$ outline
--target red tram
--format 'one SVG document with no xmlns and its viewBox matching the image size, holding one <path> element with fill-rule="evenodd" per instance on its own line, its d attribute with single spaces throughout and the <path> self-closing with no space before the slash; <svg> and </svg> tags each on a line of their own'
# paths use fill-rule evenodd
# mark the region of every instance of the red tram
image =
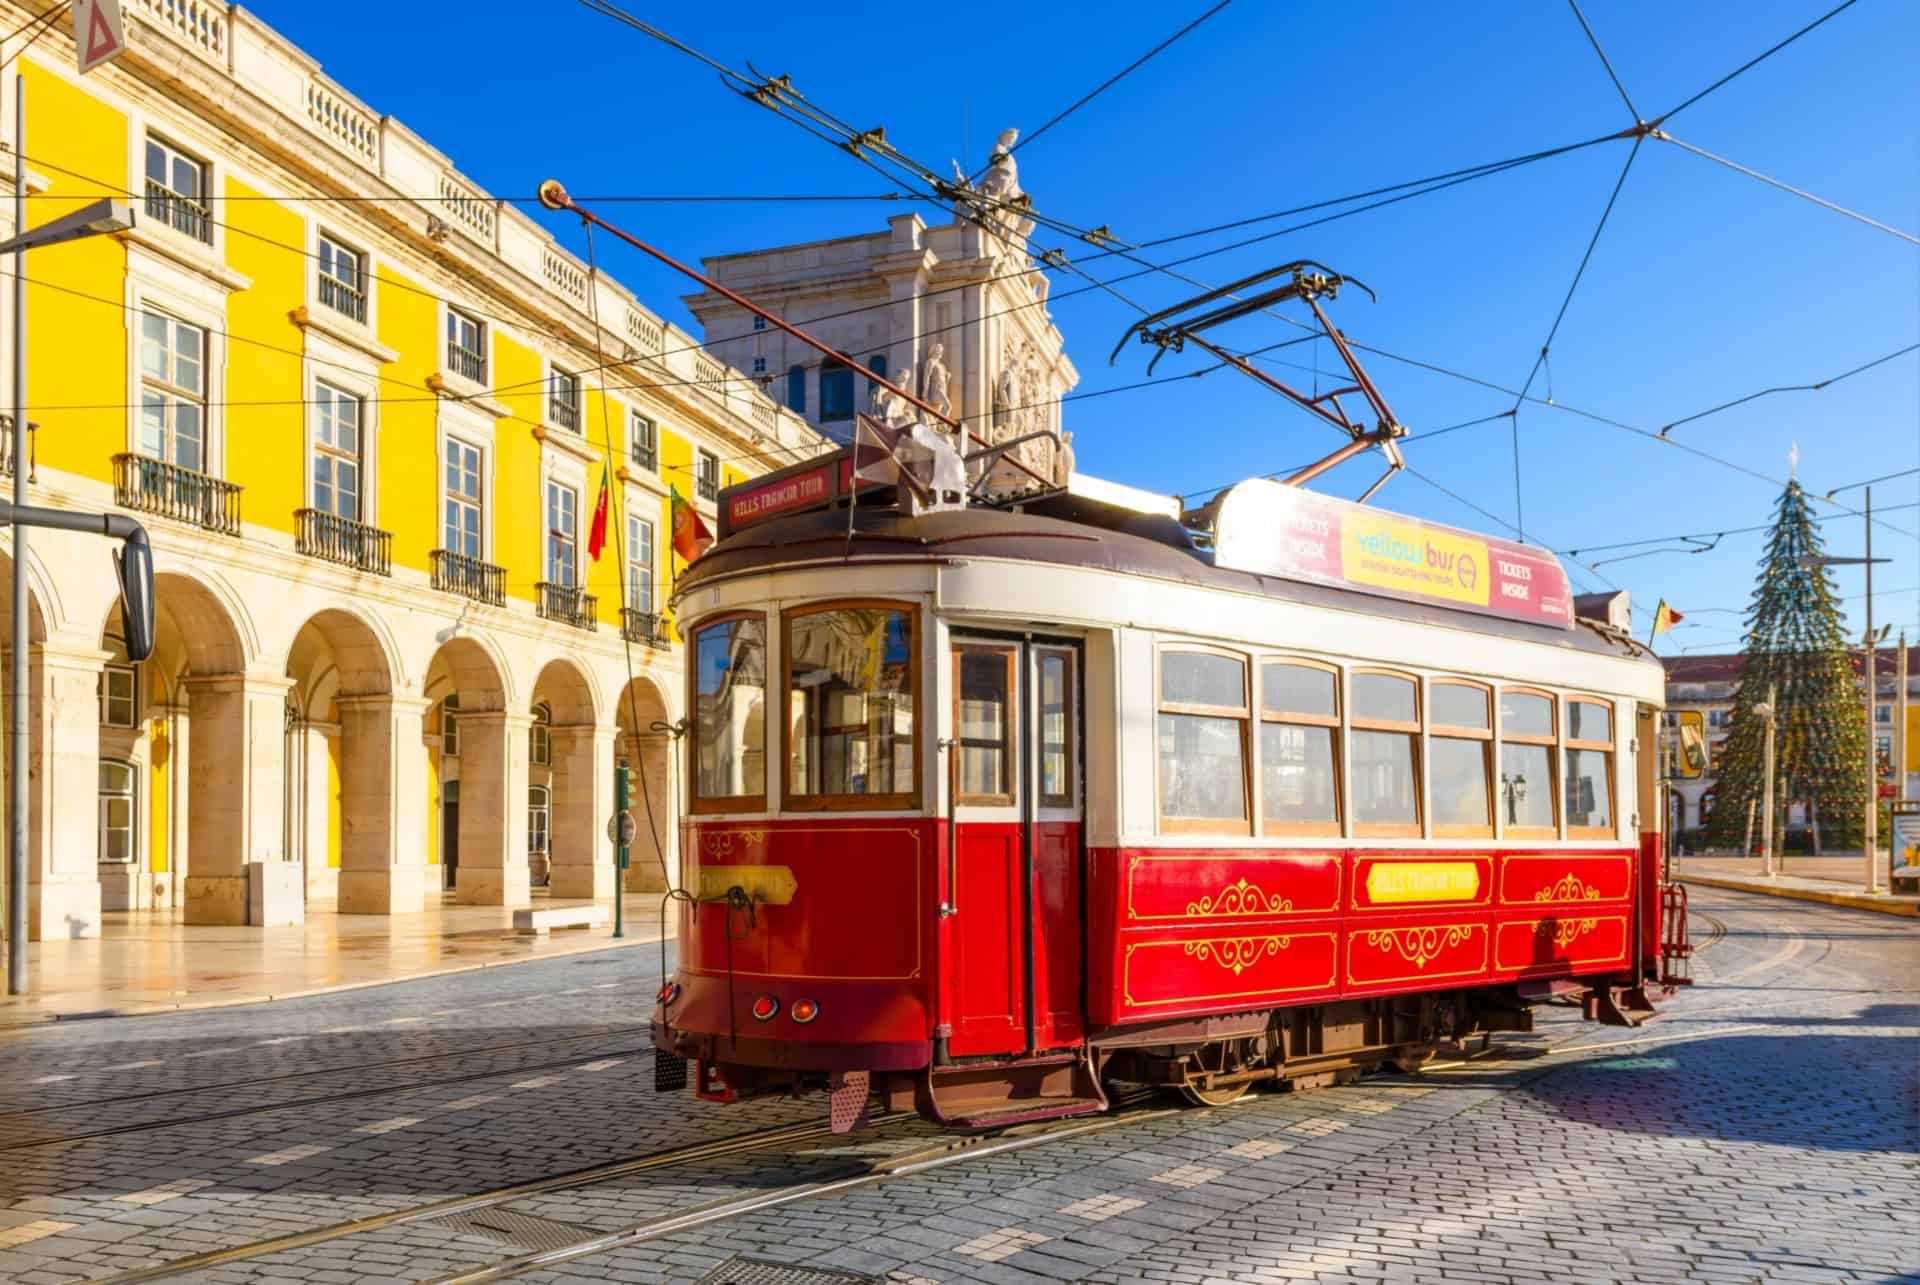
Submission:
<svg viewBox="0 0 1920 1285">
<path fill-rule="evenodd" d="M 1530 1004 L 1551 995 L 1580 996 L 1590 1019 L 1633 1024 L 1650 1011 L 1664 945 L 1655 726 L 1664 697 L 1661 667 L 1620 625 L 1577 612 L 1563 571 L 1550 553 L 1258 481 L 1230 489 L 1197 523 L 1167 501 L 1084 479 L 1020 505 L 923 512 L 875 491 L 844 508 L 854 474 L 846 451 L 724 492 L 719 542 L 680 577 L 675 607 L 691 652 L 679 964 L 653 1012 L 657 1084 L 724 1100 L 825 1089 L 836 1128 L 862 1120 L 870 1098 L 963 1128 L 1103 1110 L 1112 1081 L 1172 1085 L 1199 1103 L 1226 1102 L 1260 1081 L 1308 1085 L 1349 1078 L 1371 1063 L 1415 1064 L 1471 1034 L 1531 1028 Z"/>
</svg>

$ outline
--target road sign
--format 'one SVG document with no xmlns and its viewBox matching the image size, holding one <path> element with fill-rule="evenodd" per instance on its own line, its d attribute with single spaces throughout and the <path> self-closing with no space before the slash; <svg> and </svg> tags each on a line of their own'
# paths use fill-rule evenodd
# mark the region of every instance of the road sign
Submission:
<svg viewBox="0 0 1920 1285">
<path fill-rule="evenodd" d="M 609 839 L 617 846 L 629 846 L 634 843 L 638 829 L 637 823 L 631 812 L 617 812 L 609 819 L 607 831 Z"/>
<path fill-rule="evenodd" d="M 101 63 L 116 57 L 126 50 L 127 44 L 118 0 L 76 0 L 73 10 L 74 34 L 79 74 L 85 74 Z"/>
</svg>

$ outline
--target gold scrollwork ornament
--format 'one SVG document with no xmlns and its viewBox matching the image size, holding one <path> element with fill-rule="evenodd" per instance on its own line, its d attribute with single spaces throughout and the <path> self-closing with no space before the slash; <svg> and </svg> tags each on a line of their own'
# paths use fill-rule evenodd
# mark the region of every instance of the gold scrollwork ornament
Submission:
<svg viewBox="0 0 1920 1285">
<path fill-rule="evenodd" d="M 1468 925 L 1455 925 L 1447 927 L 1426 927 L 1374 930 L 1367 934 L 1367 943 L 1370 947 L 1393 950 L 1416 968 L 1422 969 L 1444 951 L 1464 942 L 1472 930 Z"/>
<path fill-rule="evenodd" d="M 1216 893 L 1188 903 L 1185 914 L 1189 917 L 1224 916 L 1242 916 L 1291 913 L 1292 907 L 1291 900 L 1265 891 L 1242 876 L 1233 884 Z"/>
<path fill-rule="evenodd" d="M 1263 958 L 1277 954 L 1289 945 L 1289 937 L 1270 936 L 1264 938 L 1250 937 L 1182 942 L 1184 952 L 1187 956 L 1214 963 L 1238 976 Z"/>
<path fill-rule="evenodd" d="M 1534 900 L 1538 902 L 1549 902 L 1591 900 L 1599 900 L 1601 895 L 1597 888 L 1584 882 L 1574 872 L 1567 872 L 1553 885 L 1536 893 Z"/>
</svg>

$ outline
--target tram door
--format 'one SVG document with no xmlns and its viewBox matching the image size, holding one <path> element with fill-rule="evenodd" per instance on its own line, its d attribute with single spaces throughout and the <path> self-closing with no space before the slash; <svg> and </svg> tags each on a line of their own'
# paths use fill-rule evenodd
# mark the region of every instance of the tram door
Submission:
<svg viewBox="0 0 1920 1285">
<path fill-rule="evenodd" d="M 1079 732 L 1079 652 L 1072 643 L 956 637 L 952 653 L 954 703 L 948 780 L 955 837 L 946 983 L 949 993 L 951 1056 L 1009 1054 L 1074 1045 L 1081 1039 L 1081 782 Z"/>
</svg>

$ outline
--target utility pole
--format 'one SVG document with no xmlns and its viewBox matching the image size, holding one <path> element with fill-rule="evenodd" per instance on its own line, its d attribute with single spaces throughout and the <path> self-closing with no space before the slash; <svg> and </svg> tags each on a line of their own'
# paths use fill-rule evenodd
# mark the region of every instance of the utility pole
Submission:
<svg viewBox="0 0 1920 1285">
<path fill-rule="evenodd" d="M 1775 784 L 1774 779 L 1777 684 L 1770 684 L 1765 716 L 1766 724 L 1763 758 L 1764 793 L 1763 844 L 1764 859 L 1763 874 L 1770 879 L 1776 875 L 1774 845 Z"/>
<path fill-rule="evenodd" d="M 26 524 L 17 522 L 12 525 L 11 647 L 8 754 L 8 847 L 7 870 L 8 994 L 25 994 L 28 986 L 29 812 L 28 768 L 29 762 L 28 655 L 32 638 L 28 586 L 28 544 Z M 19 245 L 13 254 L 13 504 L 24 509 L 28 499 L 24 447 L 26 432 L 26 310 L 25 245 Z M 23 73 L 16 76 L 14 232 L 17 237 L 26 230 L 25 81 Z"/>
<path fill-rule="evenodd" d="M 1866 774 L 1867 788 L 1865 826 L 1865 890 L 1870 893 L 1878 892 L 1877 837 L 1878 786 L 1876 744 L 1877 652 L 1873 620 L 1871 485 L 1864 490 L 1866 600 L 1865 675 Z"/>
</svg>

